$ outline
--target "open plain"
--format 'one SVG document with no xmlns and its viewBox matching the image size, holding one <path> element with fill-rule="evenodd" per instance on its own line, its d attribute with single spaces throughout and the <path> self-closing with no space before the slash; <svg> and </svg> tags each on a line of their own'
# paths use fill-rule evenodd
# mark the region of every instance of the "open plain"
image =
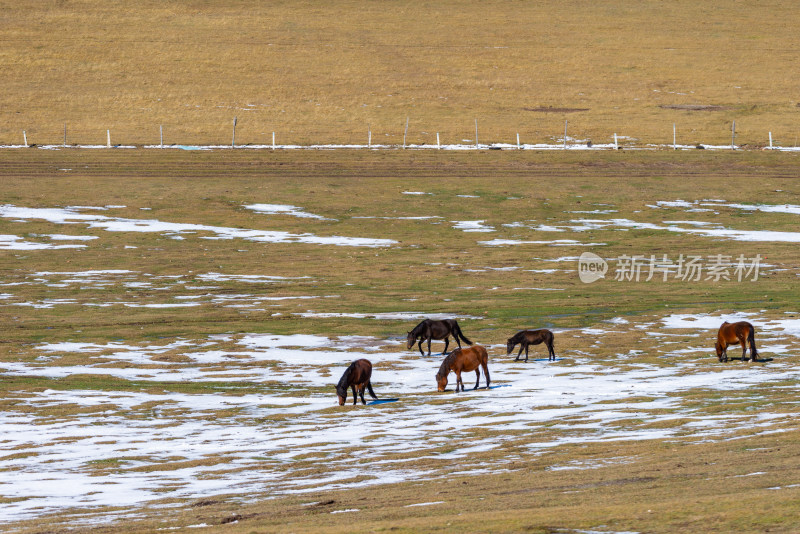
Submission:
<svg viewBox="0 0 800 534">
<path fill-rule="evenodd" d="M 793 2 L 640 1 L 634 4 L 579 1 L 306 2 L 69 0 L 52 2 L 0 2 L 0 433 L 0 531 L 21 534 L 56 532 L 511 532 L 604 534 L 643 532 L 798 532 L 800 488 L 797 390 L 800 377 L 798 94 L 796 78 L 798 10 Z M 406 347 L 406 333 L 425 317 L 457 319 L 467 337 L 488 349 L 493 389 L 436 392 L 442 342 L 427 356 Z M 385 404 L 337 406 L 334 386 L 351 360 L 370 359 L 374 389 Z M 746 363 L 735 346 L 724 364 L 713 355 L 716 330 L 725 320 L 752 322 L 760 356 Z M 506 354 L 506 339 L 521 329 L 548 328 L 555 334 L 555 362 L 537 345 L 526 364 Z"/>
<path fill-rule="evenodd" d="M 376 531 L 526 531 L 537 532 L 794 531 L 800 478 L 795 460 L 800 444 L 796 426 L 800 313 L 796 303 L 798 216 L 795 155 L 755 152 L 550 153 L 482 151 L 456 154 L 397 151 L 89 151 L 3 150 L 2 269 L 0 284 L 2 405 L 0 455 L 3 530 L 16 532 L 75 531 L 142 532 L 193 527 L 232 532 Z M 434 378 L 443 344 L 435 341 L 430 358 L 405 348 L 405 333 L 425 317 L 457 317 L 468 338 L 489 348 L 493 390 L 437 391 Z M 347 364 L 361 356 L 372 361 L 375 392 L 400 401 L 374 406 L 338 407 L 333 387 Z M 723 320 L 752 321 L 760 354 L 757 363 L 742 363 L 735 347 L 724 365 L 713 354 L 714 333 Z M 528 364 L 506 356 L 505 340 L 519 329 L 540 327 L 554 330 L 557 362 L 547 362 L 545 349 L 534 347 Z M 587 284 L 580 280 L 578 257 L 589 250 L 609 263 L 605 278 Z M 636 277 L 624 257 L 658 257 L 655 275 L 646 261 Z M 705 270 L 678 272 L 681 254 Z"/>
</svg>

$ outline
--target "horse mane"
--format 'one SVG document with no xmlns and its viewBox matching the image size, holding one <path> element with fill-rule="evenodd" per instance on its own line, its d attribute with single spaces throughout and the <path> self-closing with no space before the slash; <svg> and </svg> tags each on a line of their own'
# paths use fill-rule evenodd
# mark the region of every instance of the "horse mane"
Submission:
<svg viewBox="0 0 800 534">
<path fill-rule="evenodd" d="M 419 335 L 419 334 L 422 329 L 424 324 L 426 324 L 429 320 L 430 319 L 425 319 L 422 321 L 411 330 L 410 334 L 415 336 Z"/>
<path fill-rule="evenodd" d="M 451 363 L 455 360 L 455 354 L 457 349 L 450 352 L 444 359 L 437 374 L 437 377 L 445 376 L 449 374 L 450 368 Z"/>
<path fill-rule="evenodd" d="M 344 372 L 341 378 L 336 387 L 338 393 L 343 390 L 346 391 L 348 387 L 350 375 L 355 365 L 355 362 L 352 362 Z"/>
</svg>

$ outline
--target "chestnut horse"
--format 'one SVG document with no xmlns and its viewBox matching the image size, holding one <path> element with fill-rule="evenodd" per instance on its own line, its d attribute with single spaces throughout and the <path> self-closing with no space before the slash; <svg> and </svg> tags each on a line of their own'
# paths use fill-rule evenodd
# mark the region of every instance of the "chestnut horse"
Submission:
<svg viewBox="0 0 800 534">
<path fill-rule="evenodd" d="M 480 381 L 480 375 L 479 366 L 483 368 L 486 381 L 486 387 L 489 388 L 490 382 L 490 377 L 488 369 L 488 354 L 485 348 L 479 344 L 471 347 L 455 349 L 445 357 L 436 376 L 438 391 L 444 391 L 448 382 L 448 375 L 451 371 L 455 372 L 457 378 L 456 391 L 459 392 L 459 385 L 464 392 L 464 385 L 461 376 L 462 372 L 476 371 L 477 381 L 474 389 L 477 389 Z"/>
<path fill-rule="evenodd" d="M 758 354 L 755 343 L 754 334 L 754 328 L 751 323 L 744 321 L 733 323 L 724 322 L 719 329 L 715 346 L 717 356 L 720 362 L 728 362 L 727 348 L 732 345 L 741 344 L 743 350 L 742 355 L 742 362 L 747 361 L 745 358 L 748 346 L 750 349 L 750 357 L 753 362 L 757 361 Z"/>
<path fill-rule="evenodd" d="M 411 349 L 418 338 L 419 340 L 418 347 L 420 351 L 421 355 L 425 355 L 422 349 L 422 345 L 423 341 L 427 340 L 428 350 L 428 356 L 431 356 L 431 339 L 444 340 L 445 344 L 444 350 L 442 354 L 446 354 L 449 343 L 449 336 L 453 336 L 459 348 L 461 348 L 460 339 L 471 346 L 473 343 L 464 336 L 456 320 L 454 319 L 437 320 L 425 319 L 409 332 L 407 338 L 407 348 Z"/>
<path fill-rule="evenodd" d="M 373 390 L 370 381 L 372 369 L 372 363 L 365 359 L 360 359 L 351 363 L 345 371 L 336 387 L 339 404 L 341 407 L 346 401 L 348 388 L 352 388 L 354 400 L 353 404 L 356 406 L 359 394 L 363 405 L 366 404 L 364 397 L 364 391 L 366 387 L 373 399 L 378 399 Z"/>
<path fill-rule="evenodd" d="M 514 361 L 518 361 L 524 348 L 526 356 L 525 361 L 528 362 L 528 349 L 530 345 L 536 345 L 541 343 L 545 343 L 549 352 L 549 356 L 548 361 L 556 361 L 556 356 L 553 347 L 553 341 L 554 337 L 551 331 L 546 329 L 541 329 L 537 330 L 524 330 L 519 332 L 507 340 L 507 355 L 510 355 L 517 344 L 520 344 L 520 349 Z"/>
</svg>

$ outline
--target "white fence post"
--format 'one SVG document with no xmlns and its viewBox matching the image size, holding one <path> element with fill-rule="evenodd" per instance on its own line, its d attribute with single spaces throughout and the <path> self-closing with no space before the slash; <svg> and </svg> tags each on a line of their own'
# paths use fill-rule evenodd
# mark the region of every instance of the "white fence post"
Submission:
<svg viewBox="0 0 800 534">
<path fill-rule="evenodd" d="M 110 131 L 111 130 L 107 130 L 107 148 L 111 148 Z"/>
<path fill-rule="evenodd" d="M 163 125 L 160 125 L 160 148 L 163 149 Z"/>
<path fill-rule="evenodd" d="M 27 146 L 28 146 L 26 131 L 24 129 L 23 131 L 23 135 L 24 145 Z"/>
<path fill-rule="evenodd" d="M 567 148 L 567 130 L 568 122 L 569 121 L 565 120 L 564 137 L 563 147 L 565 151 Z"/>
<path fill-rule="evenodd" d="M 769 146 L 772 150 L 773 147 L 773 143 L 771 130 L 769 133 Z"/>
<path fill-rule="evenodd" d="M 673 127 L 673 150 L 675 150 L 677 149 L 676 142 L 676 126 L 674 122 Z"/>
<path fill-rule="evenodd" d="M 437 141 L 437 150 L 440 150 L 441 148 L 439 133 L 438 131 L 436 135 Z"/>
<path fill-rule="evenodd" d="M 731 149 L 734 150 L 735 150 L 735 119 L 732 124 L 732 134 Z"/>
<path fill-rule="evenodd" d="M 275 150 L 276 144 L 275 137 L 275 133 L 273 130 L 272 135 L 272 150 Z"/>
<path fill-rule="evenodd" d="M 617 150 L 619 149 L 618 142 L 618 138 L 616 133 L 614 133 L 614 142 L 615 150 Z"/>
<path fill-rule="evenodd" d="M 233 127 L 232 144 L 232 148 L 235 148 L 235 132 L 238 119 L 237 117 L 234 117 L 233 122 Z"/>
<path fill-rule="evenodd" d="M 519 133 L 516 134 L 517 142 L 517 146 L 518 150 L 521 149 L 520 142 L 520 140 Z"/>
</svg>

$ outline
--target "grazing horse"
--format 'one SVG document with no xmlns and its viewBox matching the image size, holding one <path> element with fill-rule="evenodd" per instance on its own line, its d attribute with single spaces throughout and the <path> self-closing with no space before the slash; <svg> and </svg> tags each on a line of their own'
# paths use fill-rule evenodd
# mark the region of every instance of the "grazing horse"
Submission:
<svg viewBox="0 0 800 534">
<path fill-rule="evenodd" d="M 373 399 L 378 399 L 373 390 L 370 381 L 372 369 L 372 363 L 365 359 L 360 359 L 351 363 L 345 371 L 336 387 L 339 404 L 340 406 L 344 405 L 346 401 L 348 388 L 352 388 L 354 400 L 353 404 L 356 406 L 359 394 L 363 405 L 366 404 L 364 397 L 364 391 L 366 387 Z"/>
<path fill-rule="evenodd" d="M 459 385 L 464 392 L 464 385 L 461 376 L 462 372 L 476 371 L 477 381 L 474 389 L 477 389 L 480 381 L 480 375 L 479 366 L 483 368 L 486 381 L 486 387 L 488 390 L 490 383 L 490 377 L 488 369 L 488 354 L 485 348 L 479 344 L 471 347 L 455 349 L 445 357 L 436 376 L 438 391 L 444 391 L 448 382 L 448 375 L 451 371 L 455 372 L 457 378 L 456 391 L 459 392 Z"/>
<path fill-rule="evenodd" d="M 746 361 L 745 357 L 748 346 L 750 350 L 751 361 L 755 362 L 758 356 L 754 336 L 754 328 L 751 323 L 744 321 L 733 323 L 724 322 L 719 329 L 715 346 L 717 356 L 720 362 L 728 362 L 727 348 L 732 345 L 741 344 L 743 350 L 742 355 L 742 362 Z"/>
<path fill-rule="evenodd" d="M 421 355 L 425 355 L 422 349 L 422 345 L 423 341 L 427 340 L 428 350 L 428 356 L 431 356 L 431 339 L 444 340 L 445 344 L 444 350 L 442 354 L 446 354 L 449 343 L 449 336 L 453 336 L 459 348 L 461 348 L 460 339 L 472 346 L 472 342 L 464 336 L 456 320 L 454 319 L 436 320 L 426 319 L 421 322 L 408 333 L 407 340 L 407 348 L 411 349 L 416 341 L 419 340 L 418 347 Z"/>
<path fill-rule="evenodd" d="M 554 337 L 551 331 L 546 329 L 541 329 L 537 330 L 524 330 L 519 332 L 507 340 L 507 355 L 511 354 L 515 346 L 519 343 L 520 349 L 514 361 L 519 361 L 524 348 L 526 356 L 524 362 L 528 362 L 528 349 L 530 345 L 536 345 L 541 343 L 545 343 L 549 352 L 549 356 L 548 361 L 556 361 L 556 356 L 553 347 L 553 341 Z"/>
</svg>

